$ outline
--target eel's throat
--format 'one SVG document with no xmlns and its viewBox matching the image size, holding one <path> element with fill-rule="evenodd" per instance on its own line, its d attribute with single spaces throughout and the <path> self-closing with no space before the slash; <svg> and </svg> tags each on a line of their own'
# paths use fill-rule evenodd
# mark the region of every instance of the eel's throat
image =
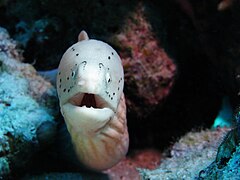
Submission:
<svg viewBox="0 0 240 180">
<path fill-rule="evenodd" d="M 69 130 L 71 129 L 76 133 L 83 133 L 86 135 L 93 135 L 93 132 L 96 132 L 96 130 L 104 126 L 114 115 L 114 111 L 105 100 L 98 95 L 95 94 L 83 93 L 80 92 L 75 95 L 69 99 L 67 103 L 63 104 L 62 109 L 63 114 Z"/>
<path fill-rule="evenodd" d="M 109 104 L 102 98 L 99 96 L 95 94 L 83 93 L 78 93 L 69 99 L 69 103 L 73 105 L 74 106 L 90 108 L 98 109 L 109 108 L 111 109 Z"/>
</svg>

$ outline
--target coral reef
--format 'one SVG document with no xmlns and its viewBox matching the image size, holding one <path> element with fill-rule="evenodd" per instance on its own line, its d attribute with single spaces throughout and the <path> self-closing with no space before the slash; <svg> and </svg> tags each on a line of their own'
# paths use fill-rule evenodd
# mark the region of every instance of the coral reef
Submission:
<svg viewBox="0 0 240 180">
<path fill-rule="evenodd" d="M 16 47 L 16 42 L 10 39 L 6 30 L 0 27 L 0 105 L 0 177 L 2 178 L 8 176 L 11 172 L 11 175 L 15 174 L 19 169 L 23 169 L 24 165 L 29 162 L 33 155 L 47 144 L 52 138 L 56 129 L 56 124 L 54 120 L 55 111 L 51 110 L 52 107 L 57 107 L 56 102 L 56 94 L 55 90 L 51 85 L 38 75 L 34 68 L 30 64 L 25 64 L 20 61 L 22 59 L 21 52 Z M 50 133 L 42 129 L 48 127 L 51 133 Z"/>
<path fill-rule="evenodd" d="M 122 161 L 112 168 L 104 172 L 107 173 L 110 179 L 124 179 L 139 180 L 140 178 L 139 171 L 138 173 L 137 168 L 144 168 L 153 170 L 159 166 L 161 157 L 161 153 L 155 150 L 151 149 L 144 149 L 146 150 L 141 150 L 137 151 L 133 154 L 127 157 Z"/>
<path fill-rule="evenodd" d="M 48 1 L 42 0 L 21 0 L 17 1 L 7 0 L 0 5 L 0 21 L 25 48 L 24 55 L 26 62 L 32 62 L 37 70 L 47 70 L 56 68 L 59 63 L 60 57 L 67 47 L 76 42 L 76 36 L 83 29 L 87 31 L 91 38 L 97 38 L 110 43 L 123 56 L 124 66 L 126 70 L 125 93 L 127 98 L 129 125 L 132 147 L 165 146 L 172 137 L 178 137 L 195 127 L 212 125 L 213 121 L 217 114 L 226 89 L 229 93 L 232 88 L 224 88 L 231 82 L 226 74 L 226 67 L 230 67 L 232 61 L 226 60 L 223 71 L 216 71 L 216 67 L 220 66 L 219 58 L 222 62 L 222 56 L 215 58 L 207 57 L 204 47 L 211 43 L 200 43 L 201 37 L 204 32 L 221 32 L 220 25 L 226 14 L 221 15 L 221 19 L 213 20 L 216 26 L 202 31 L 195 24 L 196 20 L 201 21 L 200 17 L 205 17 L 204 22 L 212 17 L 210 11 L 207 16 L 199 14 L 199 19 L 195 13 L 203 13 L 210 8 L 201 5 L 194 8 L 190 5 L 197 3 L 184 0 L 158 1 L 154 0 L 150 2 L 142 1 L 140 6 L 136 0 L 122 1 L 99 0 L 90 2 L 70 0 L 69 1 L 57 0 Z M 206 5 L 211 5 L 217 13 L 217 2 L 209 1 Z M 220 36 L 216 33 L 210 42 L 219 42 Z M 218 81 L 219 75 L 226 79 L 223 83 Z M 226 32 L 226 38 L 221 42 L 229 42 Z M 224 48 L 216 55 L 225 52 Z M 134 125 L 137 120 L 139 126 Z M 170 127 L 167 122 L 172 122 Z M 230 23 L 228 27 L 234 27 Z M 229 68 L 228 72 L 234 72 Z M 234 83 L 230 83 L 233 88 Z M 230 97 L 230 102 L 234 99 Z M 212 59 L 215 61 L 213 66 Z M 216 14 L 214 18 L 220 15 Z M 178 8 L 181 3 L 182 7 Z"/>
<path fill-rule="evenodd" d="M 208 180 L 213 179 L 239 179 L 240 173 L 240 166 L 239 162 L 240 156 L 240 152 L 239 139 L 236 143 L 236 135 L 236 131 L 232 130 L 225 139 L 219 147 L 218 149 L 218 153 L 214 162 L 206 168 L 200 171 L 199 175 L 199 179 L 204 179 Z"/>
<path fill-rule="evenodd" d="M 128 109 L 131 114 L 136 114 L 141 118 L 146 117 L 155 109 L 157 105 L 161 104 L 168 95 L 173 85 L 174 79 L 176 72 L 176 66 L 172 60 L 158 42 L 152 30 L 152 28 L 146 18 L 146 13 L 145 6 L 140 2 L 136 7 L 134 12 L 125 20 L 125 24 L 122 28 L 121 32 L 112 37 L 112 42 L 119 50 L 120 55 L 122 58 L 125 74 L 125 87 Z"/>
<path fill-rule="evenodd" d="M 239 139 L 240 133 L 240 112 L 239 112 L 238 112 L 236 116 L 237 126 L 230 131 L 228 133 L 218 148 L 218 151 L 215 160 L 206 168 L 202 170 L 199 174 L 199 179 L 239 179 L 240 175 L 240 161 L 239 163 L 240 157 L 240 137 Z"/>
<path fill-rule="evenodd" d="M 155 0 L 139 2 L 135 0 L 125 1 L 95 0 L 97 1 L 55 0 L 50 1 L 42 0 L 0 0 L 0 24 L 7 28 L 12 35 L 25 48 L 24 52 L 18 49 L 16 43 L 10 39 L 8 34 L 4 29 L 0 30 L 0 167 L 1 175 L 13 174 L 27 163 L 36 151 L 51 143 L 55 130 L 54 116 L 57 111 L 55 103 L 56 97 L 54 88 L 47 82 L 37 75 L 33 66 L 19 62 L 25 57 L 24 61 L 33 63 L 37 70 L 47 70 L 56 68 L 59 63 L 60 57 L 69 45 L 76 42 L 76 35 L 83 29 L 89 32 L 90 37 L 103 40 L 111 44 L 121 54 L 126 72 L 125 81 L 125 91 L 128 107 L 128 124 L 130 136 L 130 155 L 137 148 L 165 148 L 173 138 L 179 137 L 194 128 L 211 127 L 215 118 L 226 119 L 228 125 L 231 112 L 239 103 L 240 71 L 240 48 L 239 44 L 240 40 L 240 4 L 240 0 L 203 0 L 199 1 L 181 0 L 159 1 Z M 191 179 L 197 177 L 201 179 L 221 178 L 225 179 L 238 177 L 239 169 L 239 125 L 229 133 L 217 151 L 217 147 L 227 129 L 219 129 L 215 131 L 203 131 L 199 133 L 190 133 L 173 146 L 169 157 L 165 154 L 160 169 L 152 170 L 140 170 L 142 177 L 156 179 L 172 178 Z M 70 139 L 64 141 L 60 141 L 46 149 L 57 157 L 52 161 L 44 150 L 39 163 L 32 164 L 41 172 L 66 171 L 82 170 L 80 166 L 74 165 L 67 168 L 77 157 L 67 158 L 71 163 L 62 163 L 63 154 L 58 154 L 57 149 L 69 153 L 66 142 L 72 147 Z M 137 173 L 134 167 L 149 168 L 129 157 L 107 172 L 109 176 L 123 178 L 128 177 L 135 178 Z M 51 173 L 45 174 L 39 178 L 64 177 L 84 177 L 82 173 L 78 174 Z M 220 105 L 228 98 L 227 108 L 219 113 Z M 53 77 L 55 71 L 50 71 L 46 76 Z M 152 156 L 147 154 L 143 157 Z"/>
<path fill-rule="evenodd" d="M 149 179 L 153 180 L 162 179 L 193 179 L 197 177 L 202 167 L 208 166 L 214 159 L 216 155 L 216 150 L 219 144 L 229 129 L 221 128 L 223 129 L 219 128 L 214 131 L 206 130 L 199 132 L 191 132 L 182 137 L 179 141 L 172 146 L 170 153 L 170 157 L 166 157 L 162 161 L 159 167 L 155 170 L 138 169 L 143 179 Z"/>
<path fill-rule="evenodd" d="M 23 59 L 22 54 L 22 50 L 18 49 L 17 46 L 16 41 L 15 43 L 12 39 L 11 40 L 9 35 L 7 31 L 7 30 L 1 27 L 0 28 L 0 52 L 4 52 L 8 57 L 13 58 L 18 58 L 16 59 L 21 60 Z"/>
</svg>

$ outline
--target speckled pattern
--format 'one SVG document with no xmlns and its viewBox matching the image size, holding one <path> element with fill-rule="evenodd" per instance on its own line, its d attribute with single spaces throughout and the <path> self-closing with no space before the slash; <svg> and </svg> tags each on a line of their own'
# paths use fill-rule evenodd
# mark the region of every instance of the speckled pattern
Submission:
<svg viewBox="0 0 240 180">
<path fill-rule="evenodd" d="M 123 71 L 120 58 L 114 49 L 113 50 L 110 46 L 103 42 L 95 40 L 87 40 L 85 41 L 81 41 L 75 44 L 68 49 L 64 54 L 61 61 L 57 78 L 58 79 L 57 84 L 58 92 L 61 104 L 65 103 L 69 98 L 71 96 L 77 93 L 77 91 L 88 91 L 85 89 L 77 89 L 77 87 L 81 88 L 78 83 L 83 78 L 89 76 L 94 76 L 99 78 L 95 80 L 99 83 L 100 88 L 98 93 L 102 97 L 107 101 L 116 109 L 123 89 Z"/>
<path fill-rule="evenodd" d="M 103 170 L 111 167 L 122 159 L 125 155 L 128 149 L 129 141 L 126 120 L 126 109 L 125 100 L 123 92 L 124 80 L 124 75 L 121 60 L 116 51 L 109 45 L 101 41 L 89 39 L 85 31 L 82 31 L 79 36 L 79 42 L 71 46 L 64 54 L 60 62 L 57 77 L 57 88 L 61 111 L 66 123 L 69 132 L 70 132 L 77 156 L 84 165 L 96 170 Z"/>
</svg>

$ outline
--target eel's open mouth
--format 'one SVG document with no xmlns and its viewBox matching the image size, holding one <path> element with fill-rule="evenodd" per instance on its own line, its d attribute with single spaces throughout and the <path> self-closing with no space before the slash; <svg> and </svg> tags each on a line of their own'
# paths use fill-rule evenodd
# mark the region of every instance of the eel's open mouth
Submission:
<svg viewBox="0 0 240 180">
<path fill-rule="evenodd" d="M 77 93 L 77 94 L 70 98 L 69 101 L 72 105 L 80 107 L 93 108 L 101 109 L 106 108 L 110 108 L 108 104 L 104 99 L 99 96 L 94 94 L 84 93 Z"/>
<path fill-rule="evenodd" d="M 61 109 L 64 115 L 67 124 L 69 124 L 70 123 L 72 127 L 78 127 L 80 126 L 85 128 L 81 129 L 79 130 L 81 131 L 89 130 L 94 130 L 94 131 L 105 125 L 106 122 L 110 120 L 114 113 L 114 111 L 111 107 L 108 102 L 107 102 L 101 97 L 99 95 L 80 92 L 75 95 L 69 99 L 67 103 L 63 104 L 62 109 Z"/>
</svg>

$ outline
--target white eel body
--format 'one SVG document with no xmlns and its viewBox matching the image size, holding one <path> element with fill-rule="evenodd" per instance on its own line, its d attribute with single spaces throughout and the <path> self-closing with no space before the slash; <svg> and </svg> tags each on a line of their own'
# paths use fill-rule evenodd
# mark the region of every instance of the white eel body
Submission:
<svg viewBox="0 0 240 180">
<path fill-rule="evenodd" d="M 76 154 L 81 163 L 90 168 L 96 170 L 104 170 L 113 166 L 121 160 L 126 155 L 129 144 L 129 139 L 126 118 L 126 109 L 125 100 L 123 92 L 124 80 L 124 75 L 121 60 L 116 51 L 109 45 L 101 41 L 89 39 L 85 31 L 79 33 L 78 42 L 70 47 L 64 54 L 59 65 L 57 77 L 57 89 L 61 111 L 72 139 Z"/>
</svg>

